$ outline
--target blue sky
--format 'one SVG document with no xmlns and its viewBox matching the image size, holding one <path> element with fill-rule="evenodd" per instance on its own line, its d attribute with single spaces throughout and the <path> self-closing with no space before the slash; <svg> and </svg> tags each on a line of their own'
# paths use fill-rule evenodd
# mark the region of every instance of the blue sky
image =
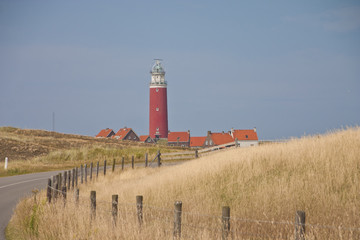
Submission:
<svg viewBox="0 0 360 240">
<path fill-rule="evenodd" d="M 8 1 L 0 0 L 0 126 L 52 130 L 52 113 L 55 112 L 55 128 L 58 132 L 92 135 L 107 127 L 117 130 L 123 126 L 131 127 L 140 135 L 148 133 L 148 117 L 150 69 L 154 58 L 162 58 L 168 84 L 168 98 L 169 130 L 174 131 L 185 131 L 190 129 L 192 136 L 206 135 L 207 130 L 226 131 L 233 127 L 237 129 L 257 128 L 260 139 L 277 139 L 322 133 L 343 127 L 360 125 L 360 1 L 300 1 L 80 1 Z"/>
</svg>

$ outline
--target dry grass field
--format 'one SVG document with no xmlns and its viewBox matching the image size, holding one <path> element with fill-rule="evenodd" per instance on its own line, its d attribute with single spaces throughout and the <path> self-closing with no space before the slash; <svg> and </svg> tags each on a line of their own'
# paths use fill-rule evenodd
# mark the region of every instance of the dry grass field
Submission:
<svg viewBox="0 0 360 240">
<path fill-rule="evenodd" d="M 320 136 L 305 137 L 284 143 L 262 145 L 258 147 L 233 149 L 214 154 L 175 166 L 152 169 L 119 170 L 80 187 L 80 202 L 76 204 L 71 190 L 68 194 L 66 206 L 61 198 L 50 204 L 46 203 L 45 192 L 41 192 L 35 197 L 25 199 L 19 203 L 7 231 L 10 239 L 172 239 L 174 220 L 174 201 L 182 201 L 182 239 L 221 239 L 221 206 L 229 206 L 231 210 L 231 230 L 229 239 L 294 239 L 294 219 L 296 210 L 303 210 L 306 214 L 306 239 L 360 239 L 360 128 L 351 128 L 346 130 L 336 131 Z M 135 198 L 138 194 L 144 196 L 143 223 L 140 228 L 136 214 Z M 112 222 L 111 211 L 112 194 L 119 194 L 119 211 L 116 225 Z M 91 217 L 90 208 L 90 190 L 95 190 L 97 195 L 96 217 Z"/>
<path fill-rule="evenodd" d="M 67 134 L 38 130 L 21 129 L 10 127 L 0 127 L 0 177 L 35 172 L 70 168 L 78 165 L 107 159 L 111 160 L 115 159 L 119 161 L 123 155 L 128 162 L 132 155 L 137 159 L 143 159 L 146 152 L 150 154 L 150 156 L 154 156 L 159 148 L 159 146 L 150 145 L 143 143 L 125 141 L 121 141 L 114 139 L 102 139 L 86 136 Z M 7 156 L 9 160 L 8 170 L 4 171 L 4 160 Z M 161 145 L 162 152 L 173 151 Z"/>
</svg>

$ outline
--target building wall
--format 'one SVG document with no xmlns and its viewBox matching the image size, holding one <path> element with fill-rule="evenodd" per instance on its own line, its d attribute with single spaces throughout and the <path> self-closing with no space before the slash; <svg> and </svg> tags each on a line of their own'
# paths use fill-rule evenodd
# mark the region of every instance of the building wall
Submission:
<svg viewBox="0 0 360 240">
<path fill-rule="evenodd" d="M 190 147 L 190 142 L 168 142 L 168 146 L 172 146 L 183 147 Z"/>
<path fill-rule="evenodd" d="M 149 115 L 150 113 L 149 120 L 149 134 L 151 138 L 155 138 L 157 131 L 159 132 L 159 138 L 168 138 L 168 124 L 167 101 L 167 90 L 166 86 L 150 85 L 150 104 Z"/>
<path fill-rule="evenodd" d="M 240 147 L 247 147 L 254 146 L 258 146 L 258 141 L 254 140 L 248 140 L 244 141 L 238 141 Z"/>
</svg>

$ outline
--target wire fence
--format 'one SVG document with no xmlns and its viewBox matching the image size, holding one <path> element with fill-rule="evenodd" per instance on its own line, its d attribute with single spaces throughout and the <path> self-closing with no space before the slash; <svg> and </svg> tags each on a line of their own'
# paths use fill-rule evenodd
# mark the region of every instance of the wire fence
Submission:
<svg viewBox="0 0 360 240">
<path fill-rule="evenodd" d="M 89 169 L 87 165 L 64 172 L 48 179 L 47 198 L 49 205 L 55 205 L 52 203 L 63 204 L 65 207 L 72 206 L 76 207 L 81 214 L 86 215 L 91 219 L 101 219 L 110 226 L 115 226 L 120 229 L 119 238 L 127 238 L 121 233 L 129 230 L 127 229 L 133 229 L 133 234 L 143 234 L 147 233 L 147 237 L 158 239 L 169 238 L 180 239 L 294 239 L 298 240 L 303 239 L 360 239 L 360 228 L 330 225 L 312 224 L 305 223 L 305 213 L 300 211 L 295 212 L 294 220 L 278 220 L 248 219 L 237 216 L 230 216 L 230 208 L 225 206 L 221 215 L 211 214 L 188 211 L 182 211 L 182 202 L 175 202 L 173 209 L 165 208 L 158 206 L 143 204 L 143 196 L 136 196 L 136 202 L 119 202 L 117 195 L 113 195 L 111 200 L 107 201 L 96 199 L 96 192 L 92 191 L 88 196 L 80 195 L 78 185 L 92 181 L 98 177 L 99 173 L 99 162 L 96 168 L 91 164 Z M 160 153 L 158 153 L 153 161 L 158 160 L 158 166 L 160 166 Z M 103 175 L 106 176 L 106 159 L 104 165 Z M 112 172 L 115 168 L 115 160 L 112 165 Z M 124 169 L 124 163 L 120 169 Z M 145 163 L 147 167 L 147 157 Z"/>
<path fill-rule="evenodd" d="M 296 221 L 286 220 L 277 221 L 273 220 L 266 220 L 248 219 L 235 216 L 228 217 L 229 229 L 224 228 L 224 216 L 220 214 L 219 215 L 182 211 L 177 211 L 176 208 L 172 209 L 135 202 L 116 202 L 112 201 L 96 200 L 96 209 L 92 210 L 92 202 L 90 196 L 80 195 L 77 199 L 75 191 L 63 191 L 50 186 L 51 192 L 58 192 L 57 197 L 52 200 L 52 202 L 64 202 L 64 206 L 73 204 L 81 207 L 83 213 L 93 217 L 95 211 L 96 218 L 105 219 L 109 225 L 115 225 L 125 229 L 136 225 L 141 231 L 133 234 L 140 234 L 148 231 L 155 232 L 157 238 L 205 239 L 360 239 L 360 228 L 301 223 L 305 233 L 296 238 L 297 226 Z M 176 216 L 180 212 L 180 223 L 177 223 Z M 116 214 L 114 217 L 114 202 L 116 205 Z M 176 225 L 180 225 L 180 229 L 176 232 Z"/>
</svg>

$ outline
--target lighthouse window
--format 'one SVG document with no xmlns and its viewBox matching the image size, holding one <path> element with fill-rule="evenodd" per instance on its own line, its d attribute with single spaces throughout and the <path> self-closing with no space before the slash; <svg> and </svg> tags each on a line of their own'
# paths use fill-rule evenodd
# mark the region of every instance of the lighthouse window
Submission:
<svg viewBox="0 0 360 240">
<path fill-rule="evenodd" d="M 156 92 L 160 91 L 158 90 L 160 89 L 156 88 Z"/>
<path fill-rule="evenodd" d="M 159 108 L 156 108 L 156 111 L 159 111 Z"/>
</svg>

